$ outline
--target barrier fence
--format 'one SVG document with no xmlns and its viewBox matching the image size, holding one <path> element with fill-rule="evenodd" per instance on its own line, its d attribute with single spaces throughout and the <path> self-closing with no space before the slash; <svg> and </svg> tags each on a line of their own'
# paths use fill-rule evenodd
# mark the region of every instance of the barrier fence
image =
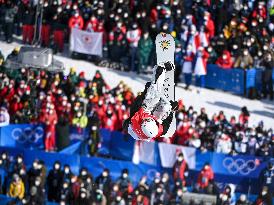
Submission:
<svg viewBox="0 0 274 205">
<path fill-rule="evenodd" d="M 207 67 L 207 74 L 205 77 L 205 85 L 207 88 L 218 89 L 231 92 L 240 95 L 247 93 L 247 90 L 251 88 L 255 88 L 259 91 L 261 91 L 262 87 L 262 74 L 263 70 L 258 68 L 254 68 L 246 70 L 235 68 L 227 70 L 221 68 L 216 65 L 212 64 L 208 64 Z M 274 79 L 274 72 L 272 72 L 272 79 Z"/>
</svg>

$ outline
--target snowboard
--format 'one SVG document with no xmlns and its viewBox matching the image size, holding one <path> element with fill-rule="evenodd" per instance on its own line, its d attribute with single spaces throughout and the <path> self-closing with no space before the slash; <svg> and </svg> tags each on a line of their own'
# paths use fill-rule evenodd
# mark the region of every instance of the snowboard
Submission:
<svg viewBox="0 0 274 205">
<path fill-rule="evenodd" d="M 156 40 L 155 41 L 156 47 L 157 65 L 159 65 L 165 62 L 170 61 L 174 64 L 175 44 L 174 38 L 169 34 L 163 33 L 161 33 L 156 36 Z M 162 94 L 169 100 L 175 101 L 175 81 L 174 83 L 175 70 L 171 70 L 173 71 L 168 71 L 166 74 L 164 87 L 163 92 Z M 168 138 L 172 137 L 176 130 L 176 122 L 175 111 L 173 114 L 173 118 L 172 123 L 171 123 L 167 133 L 160 137 Z"/>
</svg>

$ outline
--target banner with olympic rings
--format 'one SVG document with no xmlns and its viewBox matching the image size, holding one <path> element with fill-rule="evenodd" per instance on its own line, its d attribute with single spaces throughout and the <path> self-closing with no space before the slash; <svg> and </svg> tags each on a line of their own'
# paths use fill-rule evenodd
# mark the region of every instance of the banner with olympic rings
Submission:
<svg viewBox="0 0 274 205">
<path fill-rule="evenodd" d="M 0 129 L 1 133 L 0 144 L 3 146 L 15 147 L 26 148 L 43 148 L 44 129 L 42 125 L 21 124 L 19 125 L 11 125 L 3 127 Z"/>
<path fill-rule="evenodd" d="M 212 156 L 212 164 L 211 162 L 214 172 L 215 170 L 220 174 L 224 174 L 229 175 L 246 177 L 253 178 L 258 178 L 262 169 L 264 168 L 263 163 L 261 158 L 253 156 L 244 155 L 240 155 L 234 156 L 215 153 Z"/>
</svg>

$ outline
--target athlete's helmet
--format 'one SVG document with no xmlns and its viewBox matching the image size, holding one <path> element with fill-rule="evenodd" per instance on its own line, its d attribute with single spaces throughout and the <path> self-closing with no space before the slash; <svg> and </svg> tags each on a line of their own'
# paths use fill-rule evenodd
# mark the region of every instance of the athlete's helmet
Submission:
<svg viewBox="0 0 274 205">
<path fill-rule="evenodd" d="M 158 134 L 158 126 L 155 120 L 151 118 L 148 118 L 144 119 L 141 125 L 141 128 L 143 132 L 147 137 L 152 138 L 156 137 Z"/>
</svg>

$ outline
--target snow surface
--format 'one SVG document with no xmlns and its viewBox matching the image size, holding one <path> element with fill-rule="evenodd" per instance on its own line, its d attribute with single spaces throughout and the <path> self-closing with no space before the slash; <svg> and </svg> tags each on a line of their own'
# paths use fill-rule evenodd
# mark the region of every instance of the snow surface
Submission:
<svg viewBox="0 0 274 205">
<path fill-rule="evenodd" d="M 250 100 L 241 96 L 234 95 L 226 92 L 206 89 L 202 89 L 199 94 L 196 87 L 191 87 L 191 91 L 185 91 L 180 84 L 176 89 L 176 99 L 183 99 L 184 103 L 187 107 L 191 105 L 199 112 L 200 108 L 205 107 L 210 118 L 214 113 L 218 113 L 222 109 L 229 120 L 229 118 L 234 115 L 237 119 L 240 113 L 241 107 L 246 106 L 251 113 L 250 120 L 250 126 L 254 125 L 263 120 L 266 128 L 274 128 L 274 102 L 267 100 Z M 115 86 L 122 80 L 129 85 L 134 93 L 136 93 L 143 90 L 146 82 L 150 80 L 151 76 L 147 75 L 138 75 L 132 72 L 126 72 L 118 71 L 103 67 L 99 67 L 89 62 L 81 60 L 74 60 L 64 56 L 64 54 L 61 54 L 54 57 L 63 62 L 66 68 L 65 73 L 66 75 L 69 71 L 70 67 L 75 67 L 78 73 L 84 70 L 86 78 L 90 79 L 94 76 L 96 69 L 100 70 L 105 80 L 111 87 Z M 5 57 L 17 46 L 21 45 L 16 42 L 9 44 L 0 41 L 0 49 Z"/>
</svg>

